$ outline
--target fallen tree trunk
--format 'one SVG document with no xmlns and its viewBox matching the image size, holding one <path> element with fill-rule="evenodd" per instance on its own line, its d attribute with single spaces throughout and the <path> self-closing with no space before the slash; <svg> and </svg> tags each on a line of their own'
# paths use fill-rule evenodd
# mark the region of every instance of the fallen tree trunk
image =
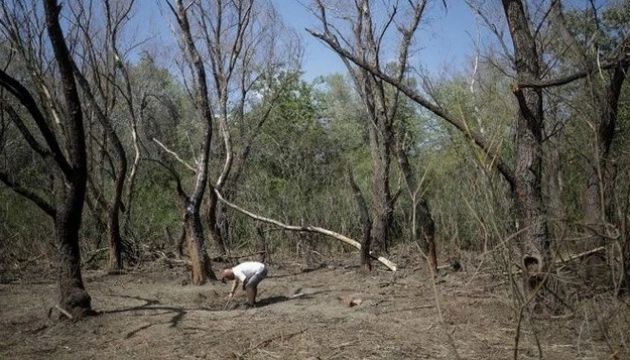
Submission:
<svg viewBox="0 0 630 360">
<path fill-rule="evenodd" d="M 330 230 L 314 226 L 300 226 L 288 225 L 276 220 L 268 218 L 255 214 L 232 203 L 223 198 L 219 191 L 214 189 L 218 199 L 229 207 L 255 220 L 267 223 L 272 224 L 286 230 L 293 231 L 318 233 L 335 238 L 360 250 L 361 250 L 361 244 L 355 240 Z M 381 256 L 374 258 L 393 271 L 397 270 L 396 264 Z"/>
</svg>

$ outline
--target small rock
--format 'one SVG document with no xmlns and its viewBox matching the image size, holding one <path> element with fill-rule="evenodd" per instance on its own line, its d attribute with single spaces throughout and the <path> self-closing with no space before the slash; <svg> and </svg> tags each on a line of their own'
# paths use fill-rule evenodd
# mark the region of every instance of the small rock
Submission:
<svg viewBox="0 0 630 360">
<path fill-rule="evenodd" d="M 352 296 L 345 296 L 341 297 L 338 297 L 338 301 L 339 300 L 345 305 L 349 307 L 353 307 L 361 304 L 364 301 L 360 298 L 356 298 Z"/>
</svg>

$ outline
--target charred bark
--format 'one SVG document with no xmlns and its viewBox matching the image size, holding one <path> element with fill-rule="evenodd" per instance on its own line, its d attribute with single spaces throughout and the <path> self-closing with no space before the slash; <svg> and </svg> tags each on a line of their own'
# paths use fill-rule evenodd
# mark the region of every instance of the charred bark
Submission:
<svg viewBox="0 0 630 360">
<path fill-rule="evenodd" d="M 212 135 L 212 113 L 210 105 L 208 88 L 204 63 L 197 49 L 192 35 L 188 18 L 186 12 L 189 6 L 184 6 L 182 1 L 178 0 L 175 8 L 168 4 L 176 17 L 180 28 L 185 49 L 193 70 L 195 85 L 193 96 L 199 119 L 205 129 L 202 135 L 200 157 L 195 170 L 196 177 L 194 187 L 190 196 L 186 195 L 178 181 L 178 193 L 183 200 L 184 212 L 184 224 L 189 252 L 192 264 L 192 284 L 199 285 L 205 283 L 209 277 L 212 281 L 217 279 L 210 266 L 210 260 L 205 247 L 200 211 L 201 205 L 208 181 L 208 168 Z"/>
<path fill-rule="evenodd" d="M 56 201 L 55 232 L 58 245 L 58 255 L 59 269 L 58 273 L 59 289 L 59 306 L 72 315 L 73 319 L 79 319 L 92 313 L 90 296 L 85 289 L 82 279 L 80 264 L 79 231 L 82 219 L 81 212 L 83 205 L 83 197 L 86 188 L 80 184 L 87 175 L 80 171 L 69 177 L 61 175 L 57 170 L 55 183 Z"/>
<path fill-rule="evenodd" d="M 91 313 L 91 298 L 85 289 L 83 284 L 80 266 L 79 231 L 81 225 L 87 178 L 87 161 L 83 122 L 83 115 L 73 73 L 72 60 L 67 47 L 59 21 L 59 15 L 61 8 L 55 0 L 46 0 L 44 4 L 46 19 L 46 26 L 59 70 L 63 91 L 66 119 L 64 126 L 66 138 L 65 148 L 68 155 L 68 168 L 62 168 L 55 172 L 57 178 L 55 184 L 57 200 L 56 205 L 55 228 L 59 246 L 59 259 L 60 265 L 59 276 L 60 300 L 58 304 L 76 318 L 80 318 Z"/>
<path fill-rule="evenodd" d="M 206 250 L 201 219 L 198 211 L 194 211 L 195 205 L 190 203 L 186 209 L 191 209 L 185 213 L 184 219 L 184 223 L 186 230 L 186 234 L 189 256 L 192 264 L 191 279 L 192 283 L 196 285 L 203 285 L 208 279 L 213 280 L 217 280 L 216 276 L 212 270 L 211 266 L 211 262 Z"/>
<path fill-rule="evenodd" d="M 210 232 L 210 236 L 219 251 L 219 256 L 223 256 L 227 255 L 227 249 L 225 243 L 225 239 L 221 230 L 218 219 L 219 218 L 218 214 L 219 212 L 217 209 L 219 206 L 218 200 L 214 191 L 214 187 L 211 185 L 209 185 L 209 191 L 207 204 L 205 212 L 205 217 L 208 228 Z"/>
<path fill-rule="evenodd" d="M 181 227 L 180 236 L 178 237 L 177 246 L 177 252 L 180 256 L 184 256 L 184 246 L 186 242 L 187 237 L 186 224 L 184 220 L 186 216 L 182 217 Z"/>
<path fill-rule="evenodd" d="M 374 221 L 372 232 L 372 251 L 376 254 L 388 251 L 390 239 L 390 230 L 393 219 L 393 203 L 389 179 L 391 164 L 392 130 L 391 120 L 383 116 L 374 117 L 375 124 L 369 124 L 370 144 L 374 176 L 373 188 L 375 201 L 374 206 L 375 210 Z"/>
</svg>

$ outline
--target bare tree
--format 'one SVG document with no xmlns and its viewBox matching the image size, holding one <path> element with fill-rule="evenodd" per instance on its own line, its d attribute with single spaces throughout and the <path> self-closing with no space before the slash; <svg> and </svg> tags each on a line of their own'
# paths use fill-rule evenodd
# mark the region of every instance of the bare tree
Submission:
<svg viewBox="0 0 630 360">
<path fill-rule="evenodd" d="M 395 1 L 388 7 L 384 7 L 374 10 L 372 2 L 365 0 L 349 1 L 342 6 L 339 2 L 329 3 L 322 0 L 315 0 L 316 14 L 323 27 L 323 32 L 309 31 L 327 43 L 341 56 L 354 82 L 355 88 L 361 97 L 367 116 L 365 124 L 368 132 L 374 176 L 373 181 L 374 204 L 375 210 L 372 231 L 372 245 L 376 253 L 387 250 L 393 215 L 393 211 L 397 195 L 392 194 L 390 183 L 391 161 L 393 156 L 399 155 L 408 182 L 413 188 L 412 192 L 417 190 L 415 182 L 402 147 L 397 152 L 394 124 L 397 114 L 401 93 L 398 89 L 387 86 L 387 82 L 372 73 L 369 69 L 377 69 L 386 73 L 397 83 L 403 83 L 408 72 L 408 64 L 413 38 L 426 8 L 426 1 L 406 2 Z M 414 199 L 414 210 L 421 209 L 417 214 L 425 214 L 421 218 L 425 225 L 425 238 L 433 242 L 434 226 L 425 199 Z M 397 35 L 398 49 L 395 62 L 388 63 L 383 60 L 390 38 Z M 357 62 L 337 50 L 350 49 Z M 384 20 L 381 25 L 374 22 L 377 16 L 383 16 Z M 344 21 L 349 24 L 346 33 L 342 30 Z M 436 266 L 434 257 L 431 266 Z M 343 20 L 335 22 L 334 18 Z"/>
<path fill-rule="evenodd" d="M 188 8 L 190 29 L 199 35 L 194 44 L 198 53 L 203 54 L 204 64 L 203 80 L 206 84 L 211 116 L 222 140 L 221 150 L 217 152 L 221 161 L 209 162 L 210 167 L 218 166 L 216 181 L 207 181 L 209 189 L 204 209 L 204 214 L 210 234 L 219 252 L 224 255 L 227 251 L 226 238 L 229 232 L 229 224 L 225 206 L 218 202 L 215 191 L 223 191 L 228 199 L 235 197 L 238 183 L 257 135 L 269 117 L 275 101 L 281 93 L 282 89 L 269 90 L 283 71 L 297 73 L 301 54 L 300 45 L 293 33 L 284 27 L 271 3 L 248 0 L 230 1 L 215 0 L 192 3 Z M 234 144 L 232 132 L 238 132 L 239 143 Z M 197 84 L 200 72 L 193 69 Z"/>
<path fill-rule="evenodd" d="M 197 5 L 198 12 L 199 28 L 203 31 L 205 48 L 211 67 L 211 72 L 215 99 L 218 110 L 217 116 L 224 146 L 225 156 L 223 167 L 215 184 L 210 184 L 209 199 L 206 213 L 206 217 L 213 240 L 223 255 L 227 252 L 224 238 L 227 234 L 222 233 L 217 220 L 219 204 L 213 189 L 221 191 L 231 173 L 234 156 L 228 118 L 232 114 L 230 104 L 230 87 L 239 80 L 241 75 L 241 94 L 245 95 L 248 90 L 247 86 L 251 86 L 247 78 L 255 48 L 251 38 L 252 36 L 255 9 L 253 0 L 241 0 L 232 2 L 217 1 L 201 2 Z M 245 96 L 241 96 L 241 109 L 244 109 Z M 227 219 L 223 218 L 224 229 L 227 225 Z"/>
<path fill-rule="evenodd" d="M 217 111 L 220 133 L 223 142 L 224 160 L 222 168 L 215 183 L 211 184 L 205 216 L 213 239 L 221 253 L 227 252 L 225 241 L 228 234 L 228 221 L 225 208 L 218 201 L 213 190 L 221 191 L 228 200 L 235 198 L 240 177 L 245 167 L 252 147 L 261 129 L 269 118 L 276 101 L 284 90 L 282 86 L 269 95 L 267 93 L 282 72 L 297 72 L 301 55 L 301 46 L 292 32 L 284 26 L 276 11 L 270 3 L 250 0 L 200 2 L 198 8 L 198 27 L 203 30 L 203 44 L 211 70 L 210 77 Z M 241 142 L 235 145 L 231 133 L 237 131 Z M 247 114 L 248 109 L 252 109 L 255 103 L 257 110 L 255 117 Z M 257 99 L 261 94 L 264 104 L 257 104 Z"/>
<path fill-rule="evenodd" d="M 56 242 L 59 252 L 59 308 L 70 317 L 80 318 L 91 313 L 91 297 L 84 288 L 80 267 L 79 230 L 81 225 L 87 178 L 87 166 L 82 109 L 74 75 L 73 62 L 59 21 L 61 6 L 54 0 L 43 1 L 44 17 L 40 16 L 41 7 L 27 8 L 23 2 L 3 2 L 0 6 L 0 30 L 30 71 L 30 89 L 16 77 L 0 69 L 0 87 L 11 95 L 13 102 L 4 97 L 1 108 L 10 118 L 32 150 L 48 165 L 53 179 L 54 199 L 48 199 L 22 186 L 20 181 L 7 172 L 0 172 L 0 180 L 14 191 L 30 200 L 53 218 Z M 48 34 L 56 68 L 55 73 L 60 78 L 58 92 L 54 85 L 44 80 L 49 70 L 49 64 L 45 62 L 46 47 L 42 42 L 45 28 Z M 60 99 L 54 98 L 59 93 Z M 15 101 L 20 107 L 14 106 Z"/>
<path fill-rule="evenodd" d="M 524 267 L 528 271 L 524 271 L 527 288 L 531 291 L 538 289 L 552 263 L 552 256 L 542 194 L 542 167 L 543 151 L 542 147 L 543 109 L 542 90 L 515 86 L 513 92 L 518 104 L 518 111 L 515 121 L 515 130 L 516 134 L 514 184 L 512 189 L 516 221 L 516 229 L 523 232 L 519 238 Z M 541 77 L 541 58 L 537 48 L 525 6 L 520 0 L 503 0 L 503 6 L 514 48 L 514 63 L 517 81 L 522 82 L 536 80 Z"/>
<path fill-rule="evenodd" d="M 239 152 L 234 151 L 230 129 L 236 124 L 242 128 L 245 120 L 245 112 L 252 94 L 265 80 L 270 81 L 282 67 L 289 68 L 296 58 L 290 55 L 282 60 L 278 59 L 280 48 L 277 44 L 282 31 L 273 7 L 256 7 L 254 0 L 226 1 L 216 0 L 193 3 L 186 9 L 178 2 L 176 13 L 192 68 L 195 84 L 196 106 L 208 128 L 202 157 L 206 163 L 205 183 L 209 188 L 208 202 L 205 215 L 211 236 L 222 255 L 227 251 L 224 239 L 226 231 L 222 232 L 218 219 L 221 215 L 226 227 L 227 221 L 214 191 L 223 189 L 230 180 L 235 185 L 243 168 L 255 137 L 269 115 L 269 110 L 263 111 L 252 131 L 247 134 L 241 134 L 245 140 Z M 209 154 L 205 154 L 205 145 L 209 150 L 212 134 L 213 120 L 216 120 L 223 143 L 224 163 L 215 182 L 209 181 L 207 166 L 209 166 Z M 202 34 L 199 41 L 194 41 L 191 34 L 191 29 Z M 209 70 L 201 59 L 201 53 L 205 53 Z M 201 175 L 199 165 L 195 170 L 198 181 Z M 198 188 L 195 188 L 192 197 L 198 195 Z M 186 233 L 190 234 L 190 226 L 186 226 Z M 236 172 L 232 172 L 236 159 Z M 227 193 L 233 196 L 234 189 Z M 187 214 L 184 218 L 191 217 Z"/>
<path fill-rule="evenodd" d="M 126 112 L 125 117 L 135 120 L 136 114 L 130 81 L 123 55 L 119 50 L 118 41 L 134 5 L 134 0 L 113 3 L 107 0 L 102 3 L 104 15 L 104 24 L 105 32 L 100 37 L 98 28 L 101 24 L 92 18 L 94 11 L 91 4 L 80 2 L 73 11 L 80 39 L 85 53 L 81 66 L 75 64 L 75 75 L 85 97 L 96 120 L 103 130 L 102 141 L 95 143 L 101 149 L 92 151 L 101 153 L 94 162 L 94 166 L 102 171 L 93 171 L 88 182 L 97 203 L 105 212 L 107 221 L 107 235 L 109 246 L 109 256 L 108 267 L 110 271 L 120 271 L 123 267 L 123 243 L 120 224 L 120 215 L 123 204 L 123 192 L 128 169 L 127 155 L 119 135 L 114 128 L 113 118 L 121 112 L 117 104 L 121 96 Z M 111 174 L 114 184 L 110 201 L 106 200 L 106 193 L 101 180 L 100 185 L 95 178 L 98 173 Z M 97 136 L 93 132 L 92 139 Z"/>
<path fill-rule="evenodd" d="M 169 3 L 170 7 L 177 19 L 181 33 L 183 45 L 185 49 L 187 58 L 191 63 L 195 85 L 193 94 L 195 106 L 203 131 L 201 135 L 200 156 L 194 169 L 195 173 L 195 180 L 193 189 L 190 195 L 185 192 L 179 181 L 177 188 L 179 196 L 182 200 L 184 211 L 183 219 L 186 233 L 189 254 L 192 264 L 192 284 L 200 285 L 206 282 L 208 278 L 216 281 L 216 276 L 212 270 L 210 260 L 206 250 L 201 219 L 200 211 L 204 194 L 208 181 L 208 168 L 212 135 L 213 112 L 211 107 L 206 75 L 206 69 L 193 37 L 187 12 L 190 6 L 184 6 L 182 0 L 176 0 L 176 8 Z"/>
</svg>

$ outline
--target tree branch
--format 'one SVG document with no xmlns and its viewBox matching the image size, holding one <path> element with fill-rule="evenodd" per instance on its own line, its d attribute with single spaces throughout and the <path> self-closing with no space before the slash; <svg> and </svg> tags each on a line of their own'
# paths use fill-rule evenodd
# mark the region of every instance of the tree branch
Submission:
<svg viewBox="0 0 630 360">
<path fill-rule="evenodd" d="M 165 145 L 155 138 L 151 139 L 160 146 L 163 150 L 172 155 L 183 165 L 194 173 L 196 173 L 197 169 L 191 165 L 189 164 L 178 155 L 175 151 L 171 150 Z"/>
<path fill-rule="evenodd" d="M 185 200 L 188 199 L 188 196 L 183 189 L 182 185 L 181 180 L 178 173 L 170 166 L 162 161 L 155 159 L 149 159 L 146 161 L 154 162 L 156 163 L 168 171 L 176 182 L 176 190 L 181 199 Z"/>
<path fill-rule="evenodd" d="M 621 59 L 611 61 L 604 64 L 591 71 L 583 70 L 560 78 L 545 80 L 527 80 L 518 82 L 517 86 L 520 88 L 544 88 L 561 86 L 597 73 L 602 70 L 609 70 L 618 67 L 620 63 L 627 62 L 630 58 L 629 56 L 625 56 Z"/>
<path fill-rule="evenodd" d="M 77 185 L 81 187 L 85 186 L 80 179 L 87 176 L 86 151 L 84 136 L 83 113 L 81 107 L 81 103 L 74 76 L 73 61 L 68 48 L 59 22 L 59 18 L 61 7 L 56 1 L 44 1 L 45 12 L 46 16 L 46 26 L 61 79 L 61 86 L 64 97 L 67 118 L 64 124 L 67 138 L 66 141 L 68 156 L 67 160 L 71 167 L 70 171 L 65 174 L 67 179 L 72 179 L 79 182 Z"/>
<path fill-rule="evenodd" d="M 206 73 L 203 60 L 197 49 L 191 30 L 188 16 L 186 12 L 189 6 L 184 7 L 182 0 L 176 0 L 177 9 L 176 12 L 169 3 L 169 5 L 176 14 L 177 19 L 181 32 L 182 40 L 185 46 L 188 58 L 191 64 L 195 81 L 194 102 L 197 108 L 199 119 L 205 127 L 202 134 L 201 149 L 201 157 L 197 164 L 195 172 L 196 176 L 194 189 L 190 196 L 190 200 L 194 207 L 200 206 L 208 179 L 208 169 L 209 157 L 212 135 L 212 123 L 213 119 L 211 107 L 209 100 L 209 93 Z"/>
<path fill-rule="evenodd" d="M 8 175 L 4 172 L 0 172 L 0 180 L 8 187 L 18 194 L 24 197 L 32 202 L 36 205 L 48 215 L 54 219 L 56 215 L 56 212 L 53 206 L 46 200 L 34 192 L 23 186 L 17 181 L 10 179 Z"/>
<path fill-rule="evenodd" d="M 55 160 L 60 167 L 63 173 L 68 174 L 71 172 L 70 166 L 68 162 L 65 158 L 58 142 L 53 132 L 50 128 L 44 116 L 41 112 L 30 92 L 18 81 L 2 70 L 0 70 L 0 87 L 4 88 L 12 94 L 22 105 L 29 113 L 35 122 L 44 139 L 48 145 Z"/>
<path fill-rule="evenodd" d="M 223 197 L 218 190 L 215 189 L 214 191 L 218 199 L 226 205 L 231 208 L 255 220 L 275 225 L 285 230 L 292 231 L 317 233 L 332 237 L 361 250 L 361 244 L 355 240 L 354 240 L 343 235 L 327 229 L 313 226 L 300 226 L 288 225 L 274 219 L 261 216 L 240 207 L 230 202 Z M 393 271 L 397 270 L 396 264 L 381 256 L 375 258 Z"/>
<path fill-rule="evenodd" d="M 50 151 L 37 141 L 30 131 L 26 126 L 16 111 L 11 105 L 7 103 L 3 103 L 1 106 L 2 110 L 3 108 L 9 116 L 10 119 L 17 128 L 31 148 L 36 152 L 43 158 L 45 158 L 51 155 Z"/>
<path fill-rule="evenodd" d="M 497 152 L 493 150 L 482 135 L 466 126 L 465 122 L 450 113 L 445 109 L 429 101 L 408 85 L 385 73 L 361 59 L 356 55 L 341 47 L 330 35 L 317 32 L 308 28 L 307 30 L 310 34 L 326 43 L 332 50 L 338 53 L 341 57 L 349 60 L 358 66 L 368 71 L 398 89 L 411 99 L 431 112 L 454 126 L 467 138 L 472 141 L 486 154 L 491 165 L 495 167 L 508 183 L 514 189 L 515 182 L 513 170 L 500 156 Z"/>
</svg>

